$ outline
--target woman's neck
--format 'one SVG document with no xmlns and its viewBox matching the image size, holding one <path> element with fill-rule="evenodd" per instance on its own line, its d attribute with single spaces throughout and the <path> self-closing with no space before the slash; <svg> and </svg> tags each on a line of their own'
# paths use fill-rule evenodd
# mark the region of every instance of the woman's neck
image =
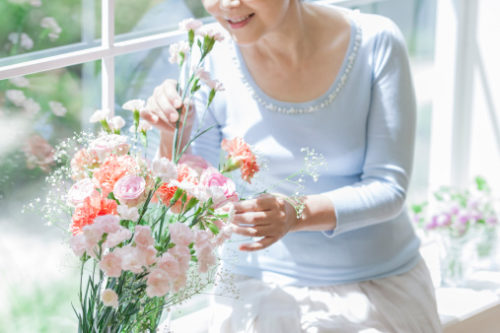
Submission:
<svg viewBox="0 0 500 333">
<path fill-rule="evenodd" d="M 258 55 L 259 58 L 264 58 L 273 63 L 292 68 L 299 66 L 310 54 L 315 48 L 317 36 L 317 26 L 314 22 L 317 18 L 316 11 L 307 4 L 293 0 L 287 12 L 281 21 L 277 22 L 275 29 L 267 33 L 254 43 L 241 46 L 241 50 L 244 56 L 246 55 L 253 56 Z"/>
</svg>

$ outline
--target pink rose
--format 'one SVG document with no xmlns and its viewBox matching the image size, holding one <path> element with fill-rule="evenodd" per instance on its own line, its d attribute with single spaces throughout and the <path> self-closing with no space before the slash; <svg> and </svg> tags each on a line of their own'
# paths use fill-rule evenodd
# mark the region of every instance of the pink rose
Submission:
<svg viewBox="0 0 500 333">
<path fill-rule="evenodd" d="M 170 289 L 170 283 L 168 275 L 164 270 L 160 269 L 153 269 L 149 274 L 146 282 L 147 286 L 146 291 L 148 297 L 161 297 L 166 295 Z"/>
<path fill-rule="evenodd" d="M 229 202 L 234 202 L 238 201 L 238 196 L 237 196 L 234 182 L 220 173 L 214 168 L 207 168 L 202 174 L 200 180 L 201 185 L 208 187 L 211 191 L 212 195 L 212 199 L 215 208 L 218 208 Z"/>
<path fill-rule="evenodd" d="M 185 224 L 177 222 L 175 223 L 170 225 L 169 228 L 171 240 L 174 244 L 181 246 L 187 246 L 194 241 L 194 234 L 192 230 Z"/>
<path fill-rule="evenodd" d="M 134 175 L 125 175 L 116 182 L 113 189 L 113 193 L 118 200 L 123 204 L 130 206 L 135 206 L 145 199 L 145 194 L 146 182 L 143 177 L 138 176 Z"/>
<path fill-rule="evenodd" d="M 121 275 L 122 267 L 122 262 L 121 257 L 112 252 L 103 256 L 103 257 L 99 264 L 100 269 L 108 276 L 111 277 L 118 277 Z"/>
<path fill-rule="evenodd" d="M 139 247 L 146 248 L 154 245 L 154 240 L 151 234 L 151 228 L 148 226 L 137 225 L 135 228 L 135 233 L 134 240 L 137 246 Z"/>
</svg>

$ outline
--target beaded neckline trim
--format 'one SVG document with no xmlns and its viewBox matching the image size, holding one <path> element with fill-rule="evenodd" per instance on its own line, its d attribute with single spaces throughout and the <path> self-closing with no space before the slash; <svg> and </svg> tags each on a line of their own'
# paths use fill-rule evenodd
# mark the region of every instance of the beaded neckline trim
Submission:
<svg viewBox="0 0 500 333">
<path fill-rule="evenodd" d="M 356 28 L 356 34 L 354 38 L 352 47 L 345 63 L 345 66 L 342 75 L 335 80 L 333 90 L 329 94 L 321 98 L 318 102 L 313 105 L 305 107 L 286 107 L 264 100 L 259 92 L 256 91 L 248 81 L 244 74 L 244 70 L 241 68 L 240 61 L 237 54 L 236 44 L 233 43 L 233 62 L 238 69 L 240 74 L 241 80 L 254 99 L 262 106 L 269 111 L 292 115 L 311 113 L 323 109 L 329 105 L 335 100 L 345 84 L 348 78 L 356 59 L 362 38 L 362 31 L 360 26 L 351 15 L 351 17 Z"/>
</svg>

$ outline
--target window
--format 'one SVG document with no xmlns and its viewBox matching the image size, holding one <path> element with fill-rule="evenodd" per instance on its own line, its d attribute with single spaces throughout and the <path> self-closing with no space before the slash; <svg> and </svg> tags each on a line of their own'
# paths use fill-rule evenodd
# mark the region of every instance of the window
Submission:
<svg viewBox="0 0 500 333">
<path fill-rule="evenodd" d="M 146 98 L 165 77 L 177 77 L 177 68 L 167 62 L 168 45 L 182 38 L 176 27 L 181 19 L 194 16 L 210 21 L 199 0 L 77 0 L 7 0 L 0 2 L 0 107 L 0 126 L 2 137 L 0 144 L 0 207 L 6 231 L 1 235 L 0 242 L 13 256 L 0 287 L 7 296 L 7 307 L 0 310 L 0 326 L 11 332 L 21 327 L 17 323 L 26 322 L 26 331 L 42 331 L 41 324 L 49 331 L 68 330 L 59 321 L 43 319 L 55 316 L 72 318 L 71 308 L 61 305 L 61 300 L 73 294 L 71 281 L 75 280 L 67 248 L 59 244 L 60 234 L 55 230 L 43 227 L 38 216 L 31 214 L 19 214 L 23 204 L 44 193 L 37 193 L 45 173 L 40 169 L 31 169 L 22 152 L 31 135 L 40 135 L 49 144 L 54 145 L 73 133 L 89 126 L 87 120 L 95 108 L 109 108 L 120 112 L 120 105 L 130 98 Z M 429 180 L 429 170 L 436 167 L 430 159 L 432 119 L 435 119 L 432 88 L 435 47 L 436 0 L 332 0 L 324 1 L 390 17 L 397 23 L 405 36 L 410 53 L 418 101 L 418 124 L 416 154 L 410 200 L 424 197 L 427 191 Z M 47 287 L 61 298 L 45 299 Z M 57 258 L 45 265 L 33 265 L 48 258 Z M 39 153 L 48 147 L 31 147 Z M 40 275 L 48 277 L 40 284 Z"/>
</svg>

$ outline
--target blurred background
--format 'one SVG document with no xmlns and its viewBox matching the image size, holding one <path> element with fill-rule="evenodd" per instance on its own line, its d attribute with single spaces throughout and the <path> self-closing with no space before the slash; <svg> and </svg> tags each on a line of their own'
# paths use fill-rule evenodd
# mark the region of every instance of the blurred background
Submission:
<svg viewBox="0 0 500 333">
<path fill-rule="evenodd" d="M 75 299 L 78 282 L 76 268 L 78 264 L 68 249 L 66 229 L 46 225 L 40 213 L 29 209 L 28 205 L 45 196 L 44 178 L 52 167 L 51 155 L 55 145 L 83 130 L 92 130 L 87 118 L 103 104 L 103 81 L 101 59 L 86 61 L 84 56 L 76 65 L 47 69 L 35 63 L 46 58 L 86 52 L 101 45 L 101 0 L 0 0 L 0 7 L 0 159 L 0 291 L 0 332 L 70 332 L 76 328 L 70 301 Z M 500 90 L 500 49 L 496 42 L 500 26 L 496 14 L 500 12 L 500 2 L 496 0 L 376 0 L 344 1 L 328 1 L 365 12 L 385 15 L 394 20 L 405 36 L 411 60 L 418 101 L 418 124 L 414 171 L 408 202 L 412 205 L 424 238 L 428 222 L 419 210 L 426 206 L 430 194 L 442 184 L 463 190 L 475 186 L 474 177 L 480 175 L 488 182 L 488 200 L 495 201 L 500 192 L 500 124 L 499 120 Z M 185 18 L 194 17 L 210 21 L 199 0 L 114 0 L 114 34 L 116 42 L 125 42 L 176 30 L 178 22 Z M 156 86 L 167 78 L 177 78 L 177 67 L 168 62 L 168 45 L 152 46 L 136 52 L 127 52 L 114 57 L 114 113 L 129 118 L 120 106 L 127 100 L 137 98 L 146 99 Z M 28 75 L 13 77 L 8 70 L 30 67 Z M 205 306 L 206 301 L 199 301 L 191 310 Z M 489 229 L 488 233 L 497 233 L 496 229 Z"/>
</svg>

